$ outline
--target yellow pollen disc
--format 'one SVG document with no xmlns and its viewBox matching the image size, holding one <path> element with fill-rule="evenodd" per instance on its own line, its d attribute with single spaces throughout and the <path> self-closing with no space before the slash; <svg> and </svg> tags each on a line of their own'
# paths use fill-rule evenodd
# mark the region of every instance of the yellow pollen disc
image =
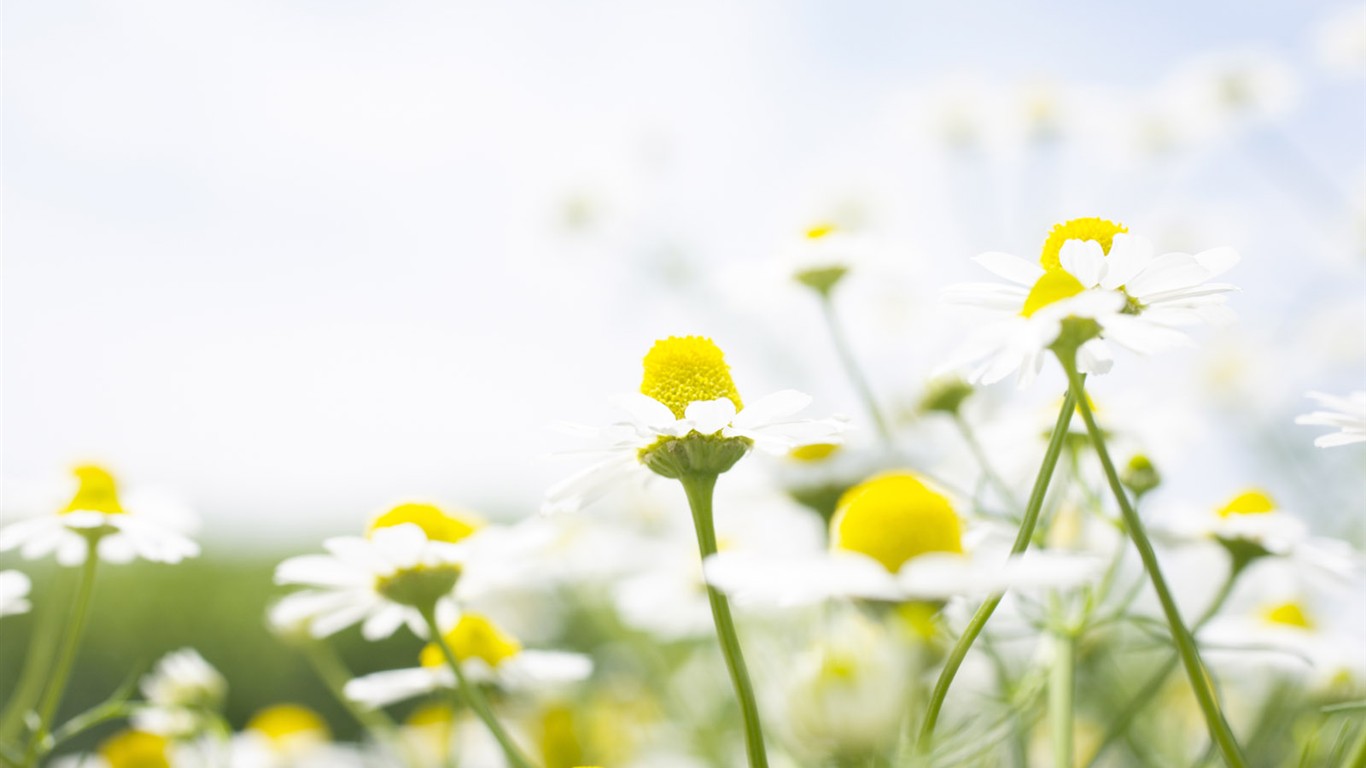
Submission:
<svg viewBox="0 0 1366 768">
<path fill-rule="evenodd" d="M 564 704 L 556 704 L 547 708 L 540 718 L 540 729 L 538 744 L 544 765 L 548 768 L 566 768 L 581 765 L 584 759 L 583 748 L 579 738 L 575 715 L 572 708 Z"/>
<path fill-rule="evenodd" d="M 816 462 L 828 458 L 840 449 L 840 444 L 818 443 L 808 445 L 798 446 L 789 452 L 789 457 L 799 462 Z"/>
<path fill-rule="evenodd" d="M 448 726 L 455 722 L 455 714 L 450 705 L 439 703 L 427 703 L 414 710 L 404 721 L 406 725 L 419 727 L 424 726 Z"/>
<path fill-rule="evenodd" d="M 880 562 L 888 571 L 896 572 L 910 559 L 931 552 L 962 553 L 960 518 L 946 498 L 925 486 L 916 476 L 907 472 L 891 472 L 876 476 L 850 489 L 841 497 L 831 522 L 831 548 L 864 554 Z"/>
<path fill-rule="evenodd" d="M 322 718 L 312 710 L 298 704 L 281 704 L 268 707 L 257 712 L 248 722 L 246 728 L 261 734 L 278 744 L 301 738 L 315 739 L 325 741 L 330 739 L 330 729 Z"/>
<path fill-rule="evenodd" d="M 454 543 L 467 537 L 480 527 L 480 521 L 449 515 L 434 505 L 422 503 L 403 503 L 377 517 L 367 528 L 366 535 L 370 536 L 377 530 L 406 523 L 415 524 L 423 530 L 429 540 Z"/>
<path fill-rule="evenodd" d="M 1228 518 L 1237 515 L 1246 515 L 1267 514 L 1276 511 L 1277 507 L 1273 500 L 1265 492 L 1253 489 L 1244 492 L 1235 497 L 1218 510 L 1218 515 L 1222 518 Z"/>
<path fill-rule="evenodd" d="M 1263 610 L 1262 615 L 1263 619 L 1271 623 L 1285 626 L 1289 626 L 1307 630 L 1314 630 L 1314 623 L 1307 615 L 1301 606 L 1292 602 L 1287 602 L 1269 607 Z"/>
<path fill-rule="evenodd" d="M 72 470 L 80 483 L 72 500 L 61 512 L 66 513 L 80 511 L 92 511 L 107 514 L 121 514 L 125 512 L 119 501 L 116 482 L 112 474 L 103 468 L 95 465 L 81 465 Z"/>
<path fill-rule="evenodd" d="M 693 402 L 729 398 L 738 412 L 743 406 L 722 352 L 710 338 L 696 336 L 671 337 L 657 341 L 644 358 L 644 374 L 641 387 L 642 393 L 666 405 L 677 418 L 683 418 L 688 405 Z"/>
<path fill-rule="evenodd" d="M 805 234 L 808 239 L 813 240 L 817 240 L 825 237 L 836 231 L 836 227 L 832 224 L 826 223 L 822 223 L 808 229 Z"/>
<path fill-rule="evenodd" d="M 458 661 L 462 662 L 477 658 L 495 668 L 502 662 L 518 654 L 521 650 L 520 643 L 487 618 L 476 614 L 465 613 L 451 631 L 445 635 L 445 640 Z M 430 643 L 421 651 L 420 662 L 425 667 L 443 667 L 446 663 L 440 648 L 434 643 Z"/>
<path fill-rule="evenodd" d="M 123 730 L 99 744 L 98 752 L 111 768 L 170 768 L 170 761 L 167 754 L 168 742 L 166 738 L 155 734 L 137 730 Z"/>
<path fill-rule="evenodd" d="M 1100 244 L 1104 253 L 1108 255 L 1115 235 L 1129 231 L 1124 225 L 1094 217 L 1074 219 L 1054 226 L 1051 231 L 1043 247 L 1040 263 L 1045 269 L 1057 269 L 1061 267 L 1059 255 L 1064 243 L 1069 240 L 1091 240 Z"/>
<path fill-rule="evenodd" d="M 1084 286 L 1068 272 L 1060 268 L 1050 268 L 1037 280 L 1027 296 L 1021 312 L 1024 317 L 1029 317 L 1044 307 L 1084 292 Z"/>
</svg>

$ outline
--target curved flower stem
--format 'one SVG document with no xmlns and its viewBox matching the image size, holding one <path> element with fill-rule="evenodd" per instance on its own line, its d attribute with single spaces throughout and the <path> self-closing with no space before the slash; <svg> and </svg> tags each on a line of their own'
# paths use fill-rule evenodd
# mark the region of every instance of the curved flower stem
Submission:
<svg viewBox="0 0 1366 768">
<path fill-rule="evenodd" d="M 739 703 L 742 715 L 748 761 L 751 768 L 766 768 L 768 764 L 757 704 L 726 596 L 708 583 L 707 593 L 720 645 Z M 713 519 L 713 494 L 718 475 L 714 473 L 692 473 L 680 477 L 691 508 L 702 561 L 718 552 Z"/>
<path fill-rule="evenodd" d="M 509 734 L 497 719 L 482 692 L 466 678 L 459 662 L 443 636 L 436 620 L 434 608 L 422 609 L 423 617 L 431 633 L 433 640 L 441 651 L 448 665 L 454 673 L 460 693 L 474 712 L 490 731 L 501 747 L 510 765 L 514 768 L 533 768 L 533 764 L 520 750 Z"/>
<path fill-rule="evenodd" d="M 1053 636 L 1054 655 L 1049 684 L 1049 714 L 1053 745 L 1053 764 L 1062 768 L 1074 767 L 1073 748 L 1073 711 L 1075 680 L 1075 661 L 1076 637 L 1059 629 Z"/>
<path fill-rule="evenodd" d="M 1366 723 L 1363 723 L 1348 759 L 1344 764 L 1347 768 L 1366 768 Z"/>
<path fill-rule="evenodd" d="M 933 690 L 918 737 L 918 747 L 922 753 L 929 751 L 934 729 L 948 691 L 957 672 L 971 647 L 1003 598 L 1001 593 L 986 599 L 973 616 L 949 654 Z M 1063 448 L 1067 434 L 1067 429 L 1076 406 L 1075 393 L 1069 388 L 1060 410 L 1021 522 L 1021 526 L 1011 550 L 1012 555 L 1021 554 L 1027 549 L 1032 539 L 1050 482 Z"/>
<path fill-rule="evenodd" d="M 41 754 L 47 751 L 54 717 L 65 690 L 89 613 L 98 561 L 98 543 L 101 535 L 97 533 L 88 537 L 86 559 L 82 566 L 81 577 L 54 667 L 39 705 L 39 726 L 31 737 L 25 753 L 24 766 L 35 766 Z"/>
<path fill-rule="evenodd" d="M 1071 353 L 1060 352 L 1058 356 L 1065 370 L 1078 407 L 1113 494 L 1119 505 L 1128 533 L 1133 541 L 1160 602 L 1174 641 L 1211 735 L 1227 765 L 1240 768 L 1247 764 L 1221 711 L 1192 634 L 1185 624 L 1158 563 L 1157 556 L 1141 520 L 1129 499 L 1107 449 L 1104 437 L 1096 422 L 1084 392 L 1084 382 L 1078 371 L 1074 348 Z"/>
<path fill-rule="evenodd" d="M 852 349 L 844 333 L 836 312 L 831 292 L 827 291 L 820 294 L 822 310 L 836 353 L 850 380 L 862 400 L 874 424 L 883 443 L 890 447 L 894 443 L 890 426 L 879 406 L 867 379 L 853 354 Z"/>
</svg>

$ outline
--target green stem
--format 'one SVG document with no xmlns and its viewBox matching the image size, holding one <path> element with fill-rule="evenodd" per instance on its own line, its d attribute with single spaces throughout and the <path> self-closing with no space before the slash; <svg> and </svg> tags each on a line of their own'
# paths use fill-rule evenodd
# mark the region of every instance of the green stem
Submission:
<svg viewBox="0 0 1366 768">
<path fill-rule="evenodd" d="M 41 754 L 46 753 L 53 720 L 64 693 L 74 662 L 91 604 L 98 557 L 98 545 L 101 534 L 96 533 L 88 537 L 86 559 L 82 566 L 80 582 L 58 654 L 56 663 L 39 706 L 39 727 L 32 735 L 25 754 L 24 766 L 35 766 Z"/>
<path fill-rule="evenodd" d="M 44 682 L 48 679 L 62 626 L 63 613 L 56 609 L 70 597 L 70 586 L 64 577 L 60 580 L 53 578 L 52 591 L 45 595 L 38 610 L 20 677 L 0 719 L 0 744 L 18 743 L 25 713 L 31 712 L 43 691 Z M 58 568 L 59 572 L 67 570 Z"/>
<path fill-rule="evenodd" d="M 935 726 L 949 689 L 968 652 L 1003 598 L 1003 594 L 996 594 L 986 599 L 973 616 L 950 652 L 934 687 L 918 737 L 918 747 L 922 753 L 929 751 Z M 1070 388 L 1062 405 L 1026 507 L 1021 525 L 1011 551 L 1012 556 L 1023 553 L 1031 542 L 1050 483 L 1068 433 L 1068 427 L 1076 407 L 1074 392 Z"/>
<path fill-rule="evenodd" d="M 708 584 L 707 593 L 720 645 L 741 710 L 749 765 L 753 768 L 766 768 L 768 764 L 757 703 L 726 597 L 717 589 Z M 680 479 L 689 502 L 695 526 L 700 556 L 703 562 L 718 551 L 713 519 L 713 494 L 718 475 L 714 473 L 695 473 L 684 475 Z"/>
<path fill-rule="evenodd" d="M 821 292 L 822 312 L 838 357 L 850 380 L 862 400 L 875 426 L 882 441 L 889 447 L 893 444 L 893 436 L 889 424 L 878 405 L 870 385 L 852 352 L 852 349 L 844 333 L 836 312 L 830 291 Z"/>
<path fill-rule="evenodd" d="M 466 702 L 497 740 L 509 763 L 514 768 L 533 768 L 533 763 L 523 755 L 509 734 L 497 719 L 482 692 L 467 679 L 459 662 L 443 636 L 436 620 L 434 606 L 422 610 L 423 617 L 431 633 L 433 640 L 441 651 L 448 665 L 455 675 L 458 689 Z"/>
<path fill-rule="evenodd" d="M 345 695 L 344 687 L 353 676 L 332 644 L 325 639 L 308 641 L 302 646 L 305 658 L 333 696 L 355 720 L 385 743 L 396 749 L 402 749 L 403 745 L 398 736 L 395 724 L 382 709 L 373 709 L 360 706 Z"/>
<path fill-rule="evenodd" d="M 1363 722 L 1359 733 L 1353 747 L 1347 760 L 1343 765 L 1347 768 L 1366 768 L 1366 722 Z"/>
<path fill-rule="evenodd" d="M 1054 764 L 1060 768 L 1074 768 L 1073 747 L 1073 711 L 1075 680 L 1075 637 L 1056 630 L 1053 639 L 1055 656 L 1052 663 L 1049 687 L 1049 714 L 1053 745 Z"/>
<path fill-rule="evenodd" d="M 1113 494 L 1118 503 L 1127 529 L 1157 595 L 1179 654 L 1212 738 L 1218 747 L 1227 765 L 1240 768 L 1247 764 L 1223 715 L 1203 665 L 1192 634 L 1183 621 L 1169 587 L 1161 571 L 1155 551 L 1143 525 L 1128 497 L 1107 449 L 1104 437 L 1096 422 L 1084 392 L 1084 381 L 1077 369 L 1074 348 L 1071 353 L 1059 352 L 1058 356 L 1068 376 L 1069 384 Z"/>
<path fill-rule="evenodd" d="M 1173 655 L 1164 662 L 1159 671 L 1150 677 L 1137 694 L 1113 721 L 1088 763 L 1088 768 L 1095 766 L 1106 751 L 1116 740 L 1126 735 L 1133 722 L 1160 689 L 1163 683 L 1180 661 L 1179 655 Z M 1234 562 L 1221 588 L 1205 610 L 1192 626 L 1192 632 L 1196 633 L 1208 623 L 1224 605 L 1230 595 L 1238 577 L 1246 563 Z"/>
</svg>

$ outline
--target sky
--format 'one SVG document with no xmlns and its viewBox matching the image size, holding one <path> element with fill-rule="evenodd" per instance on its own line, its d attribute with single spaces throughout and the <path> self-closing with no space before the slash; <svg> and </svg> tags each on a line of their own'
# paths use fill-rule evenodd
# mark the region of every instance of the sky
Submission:
<svg viewBox="0 0 1366 768">
<path fill-rule="evenodd" d="M 1258 147 L 1278 158 L 1255 170 L 1244 156 L 1218 155 L 1168 194 L 1145 191 L 1165 222 L 1189 199 L 1212 211 L 1211 234 L 1231 234 L 1248 258 L 1243 291 L 1265 287 L 1259 327 L 1270 333 L 1308 294 L 1287 287 L 1349 275 L 1326 292 L 1351 296 L 1361 274 L 1319 255 L 1341 242 L 1323 206 L 1288 206 L 1285 191 L 1313 199 L 1324 187 L 1361 190 L 1366 159 L 1366 100 L 1361 81 L 1317 74 L 1311 44 L 1314 26 L 1342 4 L 1305 2 L 1211 3 L 731 3 L 171 2 L 7 2 L 3 32 L 3 473 L 7 481 L 45 478 L 80 460 L 104 461 L 129 480 L 175 487 L 203 516 L 210 531 L 246 542 L 353 528 L 395 497 L 426 496 L 512 518 L 532 512 L 547 485 L 576 465 L 547 457 L 557 446 L 545 426 L 557 420 L 602 421 L 611 395 L 634 388 L 650 340 L 673 333 L 706 332 L 756 356 L 744 374 L 756 391 L 791 385 L 783 375 L 800 371 L 826 411 L 856 408 L 841 380 L 799 360 L 809 318 L 750 323 L 743 303 L 766 290 L 734 267 L 761 264 L 831 186 L 905 184 L 905 207 L 881 213 L 947 276 L 979 251 L 1030 243 L 1056 207 L 1134 205 L 1130 171 L 1082 166 L 1068 169 L 1079 192 L 1008 210 L 1001 225 L 948 233 L 945 199 L 988 192 L 957 211 L 992 219 L 998 184 L 951 173 L 922 134 L 924 99 L 954 88 L 1006 89 L 1043 81 L 1091 89 L 1144 89 L 1206 51 L 1250 47 L 1275 52 L 1302 77 L 1296 106 Z M 1015 165 L 1011 183 L 1029 192 L 1054 177 Z M 869 368 L 889 381 L 903 375 L 892 356 L 878 355 Z"/>
</svg>

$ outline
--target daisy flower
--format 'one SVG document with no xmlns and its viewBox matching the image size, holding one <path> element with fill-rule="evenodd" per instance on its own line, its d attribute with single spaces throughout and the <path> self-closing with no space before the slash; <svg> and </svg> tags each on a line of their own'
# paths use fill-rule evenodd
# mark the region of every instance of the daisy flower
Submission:
<svg viewBox="0 0 1366 768">
<path fill-rule="evenodd" d="M 31 582 L 27 575 L 15 570 L 0 571 L 0 617 L 25 613 L 31 609 L 31 605 L 27 598 L 31 588 Z"/>
<path fill-rule="evenodd" d="M 124 729 L 100 742 L 95 753 L 67 756 L 53 761 L 54 768 L 158 768 L 183 765 L 194 765 L 190 753 L 177 749 L 165 736 L 136 729 Z"/>
<path fill-rule="evenodd" d="M 882 473 L 850 489 L 841 499 L 830 525 L 830 552 L 778 558 L 742 552 L 723 552 L 708 559 L 704 569 L 709 583 L 743 601 L 761 604 L 794 605 L 838 598 L 857 598 L 893 602 L 946 599 L 958 595 L 984 595 L 1016 588 L 1062 588 L 1082 583 L 1097 572 L 1099 564 L 1093 557 L 1038 551 L 1011 558 L 985 547 L 965 548 L 962 521 L 948 498 L 908 471 Z"/>
<path fill-rule="evenodd" d="M 576 682 L 587 678 L 593 669 L 591 661 L 581 654 L 523 649 L 520 642 L 488 618 L 474 613 L 464 613 L 443 638 L 470 680 L 492 683 L 506 689 L 516 690 Z M 436 643 L 428 643 L 421 652 L 418 667 L 379 672 L 355 678 L 347 684 L 344 690 L 347 697 L 366 706 L 378 708 L 436 690 L 457 688 L 457 680 Z"/>
<path fill-rule="evenodd" d="M 75 486 L 66 504 L 56 508 L 56 514 L 42 514 L 12 523 L 0 530 L 0 552 L 15 549 L 26 559 L 37 559 L 53 553 L 58 563 L 67 567 L 85 562 L 90 545 L 94 542 L 99 559 L 113 563 L 127 563 L 137 558 L 173 564 L 199 553 L 198 544 L 155 521 L 168 513 L 165 500 L 147 494 L 129 493 L 126 504 L 112 473 L 94 464 L 74 468 Z"/>
<path fill-rule="evenodd" d="M 1336 427 L 1339 431 L 1323 435 L 1315 439 L 1315 445 L 1322 448 L 1333 447 L 1366 441 L 1366 391 L 1355 391 L 1344 397 L 1334 396 L 1312 391 L 1306 395 L 1317 401 L 1325 409 L 1296 417 L 1295 424 Z"/>
<path fill-rule="evenodd" d="M 626 396 L 617 401 L 626 418 L 605 428 L 576 427 L 572 430 L 597 442 L 590 452 L 601 454 L 601 460 L 548 490 L 543 510 L 548 513 L 577 510 L 603 496 L 622 481 L 646 468 L 667 477 L 678 478 L 681 472 L 697 470 L 726 471 L 752 447 L 779 455 L 803 444 L 838 442 L 843 429 L 843 421 L 798 419 L 794 416 L 812 401 L 808 395 L 785 389 L 744 406 L 720 349 L 709 338 L 690 336 L 658 340 L 644 359 L 644 374 L 640 393 Z"/>
<path fill-rule="evenodd" d="M 367 763 L 356 750 L 333 742 L 330 729 L 324 719 L 309 708 L 296 704 L 285 703 L 270 706 L 254 714 L 243 731 L 235 736 L 230 746 L 227 764 L 237 768 L 359 768 Z"/>
<path fill-rule="evenodd" d="M 481 525 L 473 520 L 450 515 L 430 503 L 402 503 L 372 521 L 364 536 L 336 537 L 323 542 L 328 554 L 298 556 L 282 562 L 276 569 L 275 583 L 311 587 L 286 596 L 271 609 L 269 620 L 275 628 L 293 628 L 305 623 L 311 636 L 323 638 L 362 621 L 362 635 L 370 641 L 389 637 L 405 622 L 414 633 L 425 638 L 427 631 L 421 609 L 434 602 L 438 615 L 453 618 L 456 611 L 453 593 L 462 572 L 467 550 L 466 541 Z"/>
<path fill-rule="evenodd" d="M 1069 317 L 1093 320 L 1099 333 L 1078 348 L 1078 366 L 1085 373 L 1107 373 L 1113 362 L 1110 343 L 1144 355 L 1192 342 L 1180 328 L 1204 322 L 1225 322 L 1231 317 L 1224 294 L 1235 289 L 1232 285 L 1208 282 L 1237 264 L 1238 255 L 1229 248 L 1216 248 L 1196 254 L 1172 253 L 1157 255 L 1150 241 L 1129 234 L 1124 226 L 1098 218 L 1079 218 L 1054 226 L 1037 263 L 1001 252 L 984 253 L 974 260 L 1009 283 L 971 283 L 952 286 L 945 291 L 949 300 L 1010 313 L 1009 318 L 976 334 L 952 366 L 965 368 L 972 383 L 990 384 L 1017 372 L 1022 386 L 1033 379 Z"/>
<path fill-rule="evenodd" d="M 133 723 L 139 730 L 171 737 L 185 737 L 200 733 L 221 708 L 226 697 L 227 683 L 220 673 L 194 649 L 186 648 L 168 654 L 161 659 L 151 673 L 139 682 L 147 706 L 134 712 Z"/>
</svg>

